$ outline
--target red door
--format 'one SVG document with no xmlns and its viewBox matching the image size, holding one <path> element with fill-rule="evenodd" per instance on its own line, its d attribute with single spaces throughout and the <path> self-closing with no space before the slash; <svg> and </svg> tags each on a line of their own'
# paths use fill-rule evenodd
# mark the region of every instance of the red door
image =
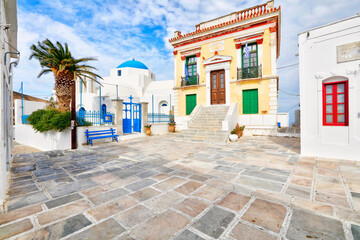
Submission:
<svg viewBox="0 0 360 240">
<path fill-rule="evenodd" d="M 217 71 L 212 71 L 211 74 L 211 104 L 224 104 L 226 103 L 225 98 L 225 71 L 223 70 L 219 70 Z"/>
</svg>

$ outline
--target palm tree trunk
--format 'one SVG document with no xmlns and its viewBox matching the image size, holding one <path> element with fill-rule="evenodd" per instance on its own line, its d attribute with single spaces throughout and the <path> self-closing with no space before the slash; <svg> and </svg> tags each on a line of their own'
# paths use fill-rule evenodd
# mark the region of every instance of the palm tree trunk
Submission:
<svg viewBox="0 0 360 240">
<path fill-rule="evenodd" d="M 61 111 L 70 111 L 71 91 L 71 87 L 75 82 L 73 78 L 72 74 L 66 73 L 60 73 L 57 75 L 55 75 L 55 89 L 58 102 L 58 109 Z"/>
</svg>

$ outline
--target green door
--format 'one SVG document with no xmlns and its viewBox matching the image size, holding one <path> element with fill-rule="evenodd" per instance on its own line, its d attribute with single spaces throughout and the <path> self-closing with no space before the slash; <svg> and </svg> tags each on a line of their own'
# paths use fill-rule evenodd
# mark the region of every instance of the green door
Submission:
<svg viewBox="0 0 360 240">
<path fill-rule="evenodd" d="M 243 114 L 257 114 L 258 112 L 258 89 L 253 89 L 249 90 L 243 90 Z"/>
<path fill-rule="evenodd" d="M 186 95 L 186 115 L 190 115 L 194 108 L 195 108 L 196 104 L 196 94 L 192 94 L 190 95 Z"/>
</svg>

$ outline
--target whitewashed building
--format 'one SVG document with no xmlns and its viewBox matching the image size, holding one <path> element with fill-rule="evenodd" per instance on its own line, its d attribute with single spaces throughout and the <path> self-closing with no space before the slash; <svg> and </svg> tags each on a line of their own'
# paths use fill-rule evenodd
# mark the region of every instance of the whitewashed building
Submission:
<svg viewBox="0 0 360 240">
<path fill-rule="evenodd" d="M 17 0 L 6 0 L 0 2 L 0 16 L 1 20 L 0 29 L 0 74 L 1 78 L 0 85 L 0 110 L 1 108 L 0 117 L 0 205 L 2 204 L 5 198 L 7 178 L 8 175 L 13 134 L 12 127 L 13 106 L 12 105 L 12 78 L 13 68 L 18 62 L 11 59 L 17 59 L 19 55 L 17 49 Z"/>
<path fill-rule="evenodd" d="M 111 111 L 111 100 L 116 99 L 122 99 L 126 102 L 129 102 L 129 97 L 131 94 L 133 98 L 133 102 L 148 102 L 148 112 L 169 114 L 173 91 L 173 80 L 165 81 L 156 81 L 156 77 L 154 73 L 150 71 L 146 65 L 134 59 L 121 64 L 116 68 L 112 68 L 110 71 L 110 76 L 103 77 L 101 91 L 98 84 L 90 80 L 86 80 L 86 85 L 82 84 L 81 85 L 79 80 L 76 85 L 76 102 L 77 110 L 83 108 L 87 111 L 100 111 L 100 103 L 102 105 L 101 109 L 104 108 L 108 111 Z M 101 102 L 99 98 L 101 93 Z"/>
<path fill-rule="evenodd" d="M 360 160 L 360 15 L 356 15 L 351 17 L 306 31 L 299 34 L 298 38 L 299 44 L 299 52 L 300 96 L 301 120 L 301 154 L 307 156 L 312 156 L 356 160 Z"/>
</svg>

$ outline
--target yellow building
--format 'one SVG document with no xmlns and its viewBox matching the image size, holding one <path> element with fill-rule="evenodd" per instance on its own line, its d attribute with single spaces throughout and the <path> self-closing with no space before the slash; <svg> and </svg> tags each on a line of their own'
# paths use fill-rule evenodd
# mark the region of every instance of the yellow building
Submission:
<svg viewBox="0 0 360 240">
<path fill-rule="evenodd" d="M 189 116 L 198 104 L 207 107 L 217 105 L 232 106 L 236 108 L 237 122 L 255 129 L 260 126 L 274 128 L 277 122 L 277 112 L 278 104 L 277 100 L 278 82 L 278 76 L 276 70 L 280 49 L 280 7 L 274 7 L 274 1 L 269 2 L 198 24 L 194 32 L 183 34 L 179 31 L 175 31 L 175 37 L 169 40 L 174 49 L 174 58 L 175 104 L 174 113 L 178 127 L 186 129 Z"/>
</svg>

